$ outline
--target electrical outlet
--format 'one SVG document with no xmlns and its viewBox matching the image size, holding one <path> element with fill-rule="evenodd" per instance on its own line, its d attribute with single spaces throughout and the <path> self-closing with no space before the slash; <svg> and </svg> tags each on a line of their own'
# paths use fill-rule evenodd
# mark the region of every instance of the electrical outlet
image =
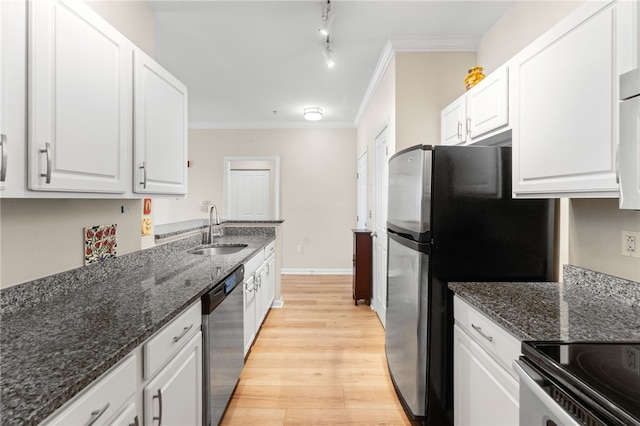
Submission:
<svg viewBox="0 0 640 426">
<path fill-rule="evenodd" d="M 297 251 L 298 253 L 302 253 L 303 251 L 303 245 L 298 245 L 297 247 Z"/>
<path fill-rule="evenodd" d="M 622 231 L 622 255 L 630 257 L 640 258 L 640 232 L 626 231 Z"/>
<path fill-rule="evenodd" d="M 623 368 L 640 376 L 640 349 L 638 346 L 624 345 L 622 348 L 622 364 Z"/>
</svg>

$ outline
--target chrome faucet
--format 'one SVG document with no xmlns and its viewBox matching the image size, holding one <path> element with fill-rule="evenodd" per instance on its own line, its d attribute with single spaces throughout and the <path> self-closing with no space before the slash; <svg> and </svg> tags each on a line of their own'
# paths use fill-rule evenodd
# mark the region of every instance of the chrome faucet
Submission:
<svg viewBox="0 0 640 426">
<path fill-rule="evenodd" d="M 220 225 L 220 221 L 217 208 L 215 204 L 210 207 L 209 214 L 209 225 L 208 232 L 205 244 L 212 244 L 214 236 L 218 237 L 222 236 L 222 231 L 218 230 L 214 235 L 213 228 L 214 225 Z M 215 222 L 214 217 L 213 213 L 215 209 Z"/>
</svg>

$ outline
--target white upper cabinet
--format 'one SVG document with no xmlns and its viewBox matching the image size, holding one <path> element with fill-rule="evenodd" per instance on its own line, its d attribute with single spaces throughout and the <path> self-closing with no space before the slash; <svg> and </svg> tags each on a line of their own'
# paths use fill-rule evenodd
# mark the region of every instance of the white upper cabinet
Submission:
<svg viewBox="0 0 640 426">
<path fill-rule="evenodd" d="M 0 197 L 8 197 L 19 196 L 24 193 L 25 181 L 26 113 L 26 1 L 0 1 Z"/>
<path fill-rule="evenodd" d="M 476 139 L 492 131 L 507 125 L 509 121 L 508 112 L 508 68 L 503 66 L 488 76 L 467 92 L 467 129 L 469 136 L 472 140 Z"/>
<path fill-rule="evenodd" d="M 618 187 L 616 180 L 616 147 L 618 139 L 618 81 L 619 75 L 637 66 L 637 1 L 588 2 L 514 57 L 510 64 L 511 118 L 513 129 L 513 189 L 515 197 L 618 197 Z"/>
<path fill-rule="evenodd" d="M 132 44 L 98 15 L 82 2 L 68 0 L 30 1 L 29 50 L 29 100 L 28 185 L 30 190 L 49 191 L 108 193 L 124 193 L 129 189 L 130 171 L 128 160 L 131 143 L 131 70 Z"/>
<path fill-rule="evenodd" d="M 507 66 L 502 66 L 477 84 L 464 94 L 442 110 L 441 115 L 441 145 L 471 144 L 505 132 L 509 123 L 508 94 L 509 79 Z"/>
<path fill-rule="evenodd" d="M 134 162 L 135 166 L 134 179 L 134 193 L 175 194 L 179 195 L 187 193 L 187 87 L 140 50 L 136 49 L 134 59 Z"/>
<path fill-rule="evenodd" d="M 467 129 L 466 125 L 467 121 L 466 114 L 466 96 L 463 95 L 441 111 L 441 145 L 454 145 L 463 144 L 467 139 Z"/>
</svg>

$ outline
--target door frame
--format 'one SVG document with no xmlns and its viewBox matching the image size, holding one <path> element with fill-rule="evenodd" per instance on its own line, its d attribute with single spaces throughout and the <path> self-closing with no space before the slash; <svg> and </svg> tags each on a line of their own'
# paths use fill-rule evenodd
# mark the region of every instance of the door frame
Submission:
<svg viewBox="0 0 640 426">
<path fill-rule="evenodd" d="M 280 220 L 280 156 L 223 156 L 223 194 L 225 217 L 229 217 L 230 212 L 229 195 L 231 190 L 230 185 L 230 181 L 231 163 L 235 161 L 258 161 L 262 162 L 269 161 L 273 162 L 274 174 L 273 202 L 274 206 L 274 220 Z"/>
</svg>

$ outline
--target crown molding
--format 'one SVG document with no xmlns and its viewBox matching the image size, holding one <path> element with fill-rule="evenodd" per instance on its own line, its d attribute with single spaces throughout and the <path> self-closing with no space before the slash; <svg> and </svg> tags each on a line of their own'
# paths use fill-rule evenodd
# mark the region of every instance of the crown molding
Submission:
<svg viewBox="0 0 640 426">
<path fill-rule="evenodd" d="M 355 126 L 359 126 L 364 115 L 369 106 L 378 87 L 389 65 L 397 52 L 454 52 L 477 51 L 479 46 L 479 39 L 475 38 L 450 38 L 430 37 L 428 38 L 398 38 L 388 39 L 383 49 L 379 60 L 354 120 Z"/>
<path fill-rule="evenodd" d="M 334 122 L 328 121 L 326 122 L 280 122 L 276 123 L 268 122 L 256 122 L 252 123 L 238 122 L 230 122 L 226 123 L 220 122 L 199 122 L 189 123 L 188 128 L 195 130 L 201 129 L 214 130 L 227 130 L 250 129 L 302 129 L 323 128 L 352 129 L 357 128 L 353 122 Z"/>
</svg>

